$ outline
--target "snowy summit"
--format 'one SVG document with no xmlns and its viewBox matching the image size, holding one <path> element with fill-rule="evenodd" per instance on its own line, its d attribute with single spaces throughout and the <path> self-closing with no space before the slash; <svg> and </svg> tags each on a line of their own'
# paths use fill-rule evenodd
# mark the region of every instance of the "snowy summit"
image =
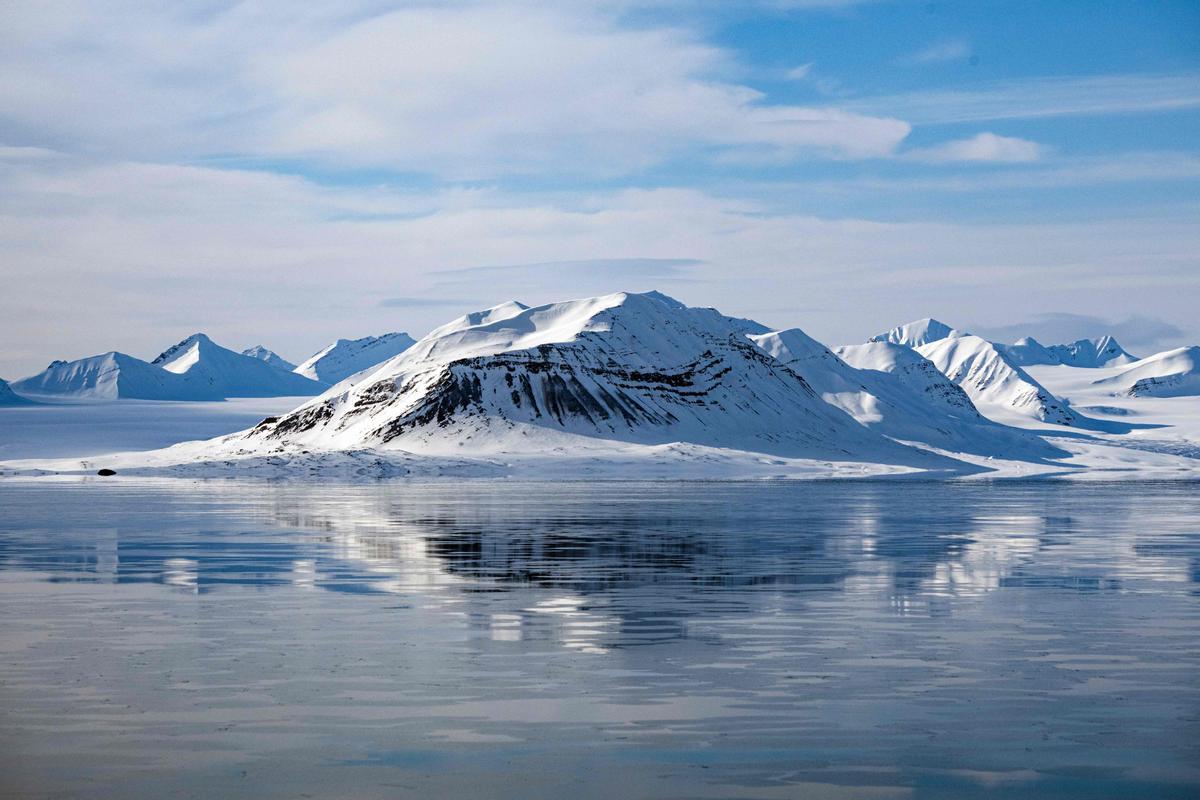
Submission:
<svg viewBox="0 0 1200 800">
<path fill-rule="evenodd" d="M 163 352 L 151 363 L 167 372 L 186 377 L 198 391 L 205 391 L 219 397 L 262 397 L 296 395 L 312 395 L 322 388 L 317 382 L 297 374 L 280 370 L 263 360 L 238 353 L 218 345 L 203 333 L 195 333 Z"/>
</svg>

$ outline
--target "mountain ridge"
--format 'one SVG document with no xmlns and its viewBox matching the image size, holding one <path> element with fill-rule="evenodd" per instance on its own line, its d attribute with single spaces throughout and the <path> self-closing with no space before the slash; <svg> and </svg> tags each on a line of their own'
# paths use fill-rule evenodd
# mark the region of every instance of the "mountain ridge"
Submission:
<svg viewBox="0 0 1200 800">
<path fill-rule="evenodd" d="M 416 342 L 405 332 L 393 332 L 375 336 L 369 336 L 358 339 L 339 338 L 314 354 L 293 369 L 295 373 L 328 386 L 332 386 L 403 352 Z"/>
<path fill-rule="evenodd" d="M 723 316 L 713 309 L 689 308 L 662 294 L 620 293 L 523 309 L 501 319 L 485 313 L 461 318 L 466 324 L 443 326 L 399 355 L 290 413 L 246 432 L 239 444 L 279 442 L 301 447 L 403 446 L 407 450 L 460 453 L 463 442 L 487 450 L 487 440 L 504 440 L 508 446 L 525 436 L 537 450 L 542 434 L 654 444 L 677 441 L 789 455 L 855 460 L 869 456 L 900 462 L 930 462 L 938 460 L 865 429 L 850 416 L 821 400 L 804 378 L 779 364 L 745 337 L 744 322 Z"/>
<path fill-rule="evenodd" d="M 251 357 L 220 346 L 205 334 L 195 333 L 167 349 L 152 361 L 153 365 L 175 374 L 185 376 L 196 386 L 221 397 L 261 397 L 317 394 L 324 388 L 320 383 L 294 373 L 281 370 L 260 359 Z"/>
</svg>

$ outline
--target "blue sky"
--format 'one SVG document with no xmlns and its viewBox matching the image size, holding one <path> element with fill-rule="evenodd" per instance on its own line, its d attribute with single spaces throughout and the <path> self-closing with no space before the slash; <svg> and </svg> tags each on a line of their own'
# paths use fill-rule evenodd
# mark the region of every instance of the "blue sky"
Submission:
<svg viewBox="0 0 1200 800">
<path fill-rule="evenodd" d="M 744 2 L 397 3 L 368 0 L 298 8 L 283 2 L 143 4 L 114 2 L 10 3 L 0 10 L 0 331 L 0 377 L 20 377 L 59 357 L 75 358 L 115 348 L 146 358 L 197 329 L 237 348 L 261 342 L 296 360 L 335 338 L 404 329 L 417 336 L 458 313 L 513 299 L 534 303 L 617 290 L 659 289 L 687 301 L 781 326 L 797 325 L 831 344 L 853 342 L 905 320 L 930 315 L 974 331 L 1062 338 L 1115 331 L 1141 352 L 1200 340 L 1200 207 L 1200 5 L 1193 2 Z"/>
</svg>

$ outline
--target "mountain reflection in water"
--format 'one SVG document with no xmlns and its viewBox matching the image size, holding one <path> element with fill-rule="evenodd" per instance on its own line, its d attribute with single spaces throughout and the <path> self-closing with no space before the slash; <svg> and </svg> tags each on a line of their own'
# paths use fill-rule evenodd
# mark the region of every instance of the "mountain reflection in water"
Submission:
<svg viewBox="0 0 1200 800">
<path fill-rule="evenodd" d="M 788 797 L 793 796 L 1192 796 L 1200 785 L 1197 623 L 1200 618 L 1200 495 L 1188 484 L 939 483 L 935 482 L 303 484 L 159 482 L 0 483 L 0 655 L 0 790 L 17 795 L 164 793 L 196 780 L 224 796 L 289 796 L 309 785 L 340 795 L 636 796 Z"/>
</svg>

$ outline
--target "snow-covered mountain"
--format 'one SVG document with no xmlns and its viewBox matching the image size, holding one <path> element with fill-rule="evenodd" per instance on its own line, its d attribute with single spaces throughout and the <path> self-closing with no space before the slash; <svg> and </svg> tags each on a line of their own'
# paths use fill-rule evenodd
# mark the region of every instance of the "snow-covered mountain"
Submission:
<svg viewBox="0 0 1200 800">
<path fill-rule="evenodd" d="M 482 311 L 472 312 L 457 318 L 431 331 L 426 338 L 439 338 L 451 333 L 469 328 L 503 321 L 509 319 L 529 309 L 529 305 L 513 300 L 492 307 Z"/>
<path fill-rule="evenodd" d="M 268 364 L 286 372 L 293 372 L 297 366 L 283 358 L 273 351 L 262 345 L 257 345 L 242 351 L 242 355 L 263 361 Z"/>
<path fill-rule="evenodd" d="M 1096 386 L 1111 387 L 1114 393 L 1138 397 L 1167 397 L 1200 396 L 1200 346 L 1189 346 L 1162 352 L 1132 363 L 1129 368 L 1115 376 L 1093 382 Z"/>
<path fill-rule="evenodd" d="M 1106 335 L 1096 339 L 1081 339 L 1069 344 L 1052 345 L 1045 349 L 1058 361 L 1041 363 L 1058 363 L 1073 367 L 1096 368 L 1107 366 L 1114 366 L 1133 363 L 1137 359 L 1122 348 L 1115 338 Z"/>
<path fill-rule="evenodd" d="M 1012 344 L 997 344 L 998 349 L 1004 354 L 1010 363 L 1020 366 L 1054 365 L 1062 363 L 1049 349 L 1032 337 L 1025 337 Z"/>
<path fill-rule="evenodd" d="M 998 346 L 980 337 L 968 334 L 936 341 L 916 348 L 916 352 L 933 363 L 949 379 L 963 388 L 982 412 L 1003 415 L 1014 413 L 1052 423 L 1070 425 L 1078 421 L 1068 404 L 1053 395 L 1017 365 L 1011 362 Z"/>
<path fill-rule="evenodd" d="M 843 410 L 865 426 L 899 441 L 924 443 L 945 450 L 993 456 L 1036 457 L 1056 453 L 1039 439 L 990 421 L 979 413 L 964 390 L 949 380 L 933 364 L 908 347 L 884 342 L 839 348 L 835 353 L 797 328 L 748 337 L 771 356 L 800 375 L 829 403 Z"/>
<path fill-rule="evenodd" d="M 746 338 L 746 332 L 766 332 L 761 326 L 725 317 L 710 308 L 690 308 L 660 293 L 617 294 L 528 308 L 515 303 L 462 318 L 431 333 L 403 353 L 287 414 L 226 440 L 230 450 L 244 453 L 278 448 L 351 449 L 384 447 L 431 454 L 570 451 L 601 440 L 642 444 L 684 443 L 793 457 L 903 464 L 927 463 L 936 457 L 890 441 L 824 401 L 798 372 L 778 362 Z"/>
<path fill-rule="evenodd" d="M 35 375 L 12 383 L 13 388 L 21 394 L 53 396 L 67 398 L 95 400 L 137 399 L 162 400 L 218 400 L 221 396 L 209 387 L 196 384 L 187 377 L 169 372 L 133 356 L 114 351 L 69 362 L 61 360 L 52 362 L 45 370 Z"/>
<path fill-rule="evenodd" d="M 295 373 L 329 386 L 337 383 L 362 371 L 386 361 L 403 352 L 414 344 L 414 340 L 405 332 L 393 332 L 376 337 L 370 336 L 355 340 L 339 339 L 313 355 L 294 369 Z"/>
<path fill-rule="evenodd" d="M 34 402 L 23 397 L 14 392 L 7 381 L 0 379 L 0 406 L 25 405 Z"/>
<path fill-rule="evenodd" d="M 886 332 L 870 338 L 868 342 L 887 342 L 908 347 L 915 348 L 932 342 L 963 335 L 961 332 L 935 319 L 926 318 L 898 326 Z"/>
<path fill-rule="evenodd" d="M 186 377 L 197 390 L 218 397 L 259 397 L 315 395 L 325 388 L 317 382 L 297 374 L 280 370 L 262 360 L 238 353 L 218 345 L 203 333 L 195 333 L 165 351 L 150 363 L 170 373 Z"/>
</svg>

